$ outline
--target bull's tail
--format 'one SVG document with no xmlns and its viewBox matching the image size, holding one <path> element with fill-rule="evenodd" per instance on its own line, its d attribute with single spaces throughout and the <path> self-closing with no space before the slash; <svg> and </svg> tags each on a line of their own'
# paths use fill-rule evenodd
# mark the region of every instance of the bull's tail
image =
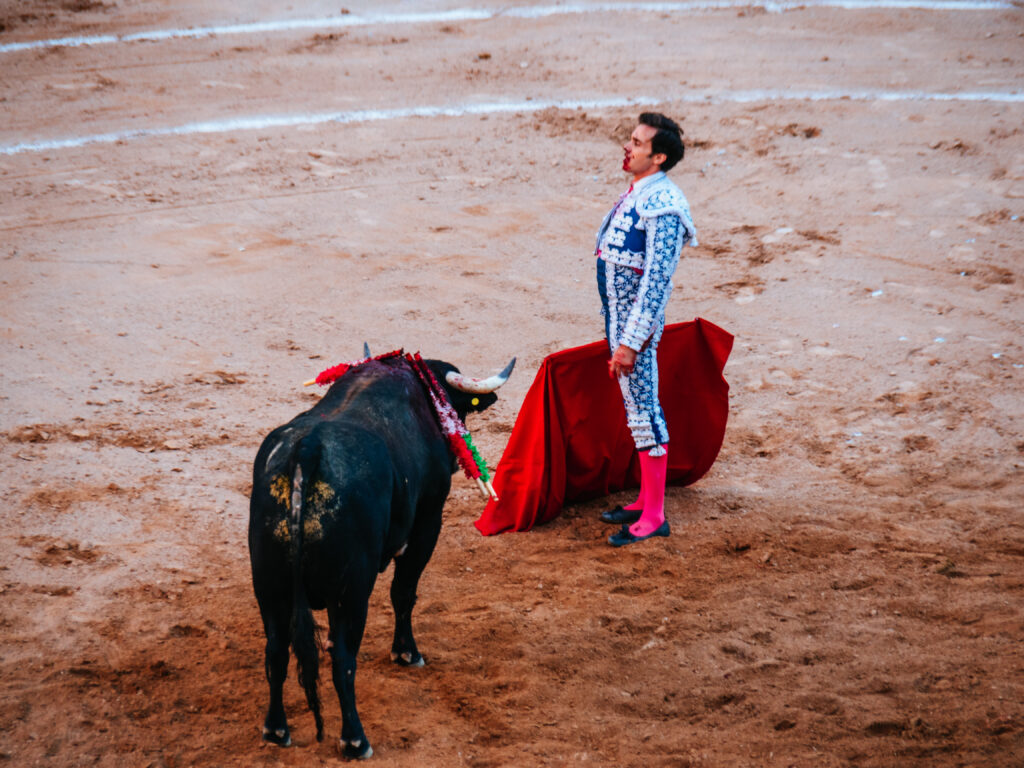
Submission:
<svg viewBox="0 0 1024 768">
<path fill-rule="evenodd" d="M 291 635 L 293 651 L 296 657 L 298 678 L 304 690 L 308 704 L 315 718 L 318 742 L 323 740 L 323 723 L 318 692 L 319 666 L 319 649 L 314 620 L 305 590 L 302 570 L 303 550 L 303 511 L 304 477 L 311 477 L 319 459 L 319 446 L 300 445 L 293 475 L 289 528 L 291 547 L 293 597 Z"/>
</svg>

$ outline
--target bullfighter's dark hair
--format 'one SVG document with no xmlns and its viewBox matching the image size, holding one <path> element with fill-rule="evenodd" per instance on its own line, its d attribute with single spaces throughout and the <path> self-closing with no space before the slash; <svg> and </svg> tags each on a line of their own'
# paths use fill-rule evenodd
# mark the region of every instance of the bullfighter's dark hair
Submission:
<svg viewBox="0 0 1024 768">
<path fill-rule="evenodd" d="M 639 115 L 639 123 L 656 129 L 657 133 L 652 139 L 652 154 L 664 154 L 666 158 L 665 162 L 661 164 L 660 170 L 668 172 L 684 157 L 685 147 L 682 138 L 683 131 L 675 121 L 660 113 L 647 112 Z"/>
</svg>

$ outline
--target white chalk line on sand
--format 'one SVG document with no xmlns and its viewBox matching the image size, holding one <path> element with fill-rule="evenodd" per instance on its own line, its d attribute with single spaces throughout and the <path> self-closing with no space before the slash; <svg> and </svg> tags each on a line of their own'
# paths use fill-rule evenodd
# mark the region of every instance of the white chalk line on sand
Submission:
<svg viewBox="0 0 1024 768">
<path fill-rule="evenodd" d="M 821 0 L 762 2 L 756 0 L 694 0 L 690 2 L 663 2 L 605 3 L 489 9 L 459 9 L 425 12 L 348 14 L 325 18 L 295 19 L 148 31 L 119 35 L 78 36 L 44 40 L 0 44 L 0 54 L 42 48 L 90 46 L 130 42 L 196 38 L 212 36 L 282 32 L 301 30 L 323 30 L 362 26 L 471 21 L 482 21 L 500 18 L 532 19 L 558 15 L 576 15 L 590 13 L 624 13 L 633 12 L 692 13 L 739 8 L 760 8 L 770 12 L 781 12 L 819 7 L 849 10 L 884 9 L 971 11 L 1009 10 L 1015 8 L 1014 3 L 996 0 Z"/>
<path fill-rule="evenodd" d="M 175 126 L 131 129 L 122 131 L 60 139 L 0 145 L 0 155 L 14 155 L 22 153 L 76 148 L 93 144 L 111 144 L 136 139 L 300 127 L 329 123 L 352 124 L 411 118 L 456 117 L 510 113 L 531 113 L 550 108 L 565 109 L 600 109 L 633 106 L 654 106 L 667 103 L 740 103 L 782 101 L 852 101 L 1024 103 L 1024 93 L 981 92 L 941 93 L 866 90 L 860 91 L 788 91 L 752 90 L 748 91 L 696 91 L 671 99 L 627 98 L 611 98 L 587 100 L 532 100 L 508 102 L 313 113 L 257 116 L 191 123 Z"/>
</svg>

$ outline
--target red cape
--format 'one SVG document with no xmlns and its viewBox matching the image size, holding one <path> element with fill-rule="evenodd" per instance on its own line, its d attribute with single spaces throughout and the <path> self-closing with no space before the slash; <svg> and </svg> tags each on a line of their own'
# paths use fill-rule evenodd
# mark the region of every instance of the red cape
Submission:
<svg viewBox="0 0 1024 768">
<path fill-rule="evenodd" d="M 551 354 L 544 360 L 522 406 L 493 481 L 499 500 L 489 502 L 475 526 L 486 536 L 510 530 L 523 531 L 557 517 L 565 502 L 597 497 L 640 485 L 639 459 L 626 420 L 618 383 L 608 376 L 608 343 L 601 341 Z M 679 485 L 693 484 L 707 472 L 717 456 L 723 440 L 728 413 L 728 384 L 721 373 L 734 343 L 732 335 L 712 323 L 701 319 L 667 326 L 658 348 L 660 386 L 659 395 L 669 429 L 668 483 Z"/>
</svg>

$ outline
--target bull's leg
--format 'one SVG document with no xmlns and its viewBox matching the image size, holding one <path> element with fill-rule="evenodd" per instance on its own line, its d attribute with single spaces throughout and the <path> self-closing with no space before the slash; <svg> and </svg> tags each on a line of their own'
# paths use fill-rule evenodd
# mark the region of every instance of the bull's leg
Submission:
<svg viewBox="0 0 1024 768">
<path fill-rule="evenodd" d="M 357 657 L 366 623 L 369 591 L 365 597 L 346 600 L 345 607 L 329 607 L 330 634 L 332 643 L 331 653 L 333 682 L 339 699 L 343 721 L 340 745 L 344 757 L 350 759 L 364 759 L 372 756 L 373 751 L 366 737 L 357 710 L 355 690 L 355 679 L 357 664 Z"/>
<path fill-rule="evenodd" d="M 263 739 L 281 746 L 290 746 L 291 740 L 283 703 L 283 686 L 286 678 L 289 659 L 289 621 L 290 607 L 282 601 L 282 605 L 276 606 L 276 610 L 264 609 L 264 623 L 267 639 L 265 655 L 265 669 L 270 691 L 270 701 L 263 729 Z"/>
<path fill-rule="evenodd" d="M 395 630 L 391 654 L 392 660 L 403 666 L 423 666 L 425 662 L 416 645 L 411 624 L 412 612 L 417 599 L 417 590 L 420 577 L 434 550 L 441 527 L 441 506 L 435 512 L 419 513 L 406 551 L 394 559 L 395 569 L 390 591 L 390 595 L 395 615 Z"/>
</svg>

